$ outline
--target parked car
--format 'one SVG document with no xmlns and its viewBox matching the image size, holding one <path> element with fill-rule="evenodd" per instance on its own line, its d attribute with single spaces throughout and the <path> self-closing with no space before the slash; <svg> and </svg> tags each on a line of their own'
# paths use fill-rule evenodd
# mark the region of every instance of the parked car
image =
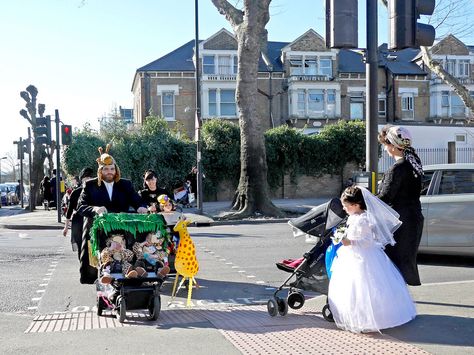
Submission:
<svg viewBox="0 0 474 355">
<path fill-rule="evenodd" d="M 15 205 L 20 203 L 19 198 L 16 193 L 16 189 L 18 185 L 18 183 L 12 182 L 6 182 L 5 185 L 7 185 L 9 192 L 8 191 L 8 196 L 7 203 L 10 205 Z"/>
<path fill-rule="evenodd" d="M 442 164 L 425 166 L 421 201 L 423 214 L 425 218 L 422 238 L 419 250 L 422 253 L 427 253 L 453 255 L 467 255 L 474 256 L 474 164 Z"/>
<path fill-rule="evenodd" d="M 3 205 L 7 205 L 8 203 L 8 194 L 9 190 L 7 185 L 3 184 L 0 184 L 1 200 L 1 204 Z"/>
</svg>

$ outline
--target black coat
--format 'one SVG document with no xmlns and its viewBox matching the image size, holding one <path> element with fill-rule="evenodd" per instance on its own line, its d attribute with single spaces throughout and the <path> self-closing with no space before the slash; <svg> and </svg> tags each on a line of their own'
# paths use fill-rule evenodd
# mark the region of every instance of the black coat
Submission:
<svg viewBox="0 0 474 355">
<path fill-rule="evenodd" d="M 83 223 L 83 216 L 77 213 L 78 200 L 82 191 L 82 185 L 73 190 L 71 194 L 69 199 L 68 206 L 66 214 L 66 218 L 71 220 L 72 218 L 71 225 L 71 243 L 72 245 L 76 244 L 78 249 L 78 256 L 80 259 L 80 253 L 82 241 Z"/>
<path fill-rule="evenodd" d="M 140 195 L 144 203 L 145 203 L 149 206 L 153 205 L 151 204 L 159 205 L 158 198 L 160 195 L 164 194 L 168 196 L 168 197 L 172 199 L 174 198 L 166 189 L 157 187 L 157 189 L 153 191 L 152 191 L 148 188 L 139 191 L 139 195 Z"/>
<path fill-rule="evenodd" d="M 411 164 L 403 158 L 396 161 L 394 165 L 386 172 L 380 185 L 378 197 L 389 205 L 400 214 L 400 220 L 403 222 L 399 229 L 394 233 L 394 238 L 396 242 L 395 246 L 387 245 L 385 251 L 388 256 L 399 269 L 407 284 L 414 286 L 421 285 L 417 264 L 417 253 L 422 235 L 424 218 L 421 211 L 420 195 L 422 182 L 422 177 L 415 172 Z"/>
<path fill-rule="evenodd" d="M 95 216 L 94 207 L 99 207 L 104 206 L 108 213 L 112 213 L 129 212 L 129 208 L 132 207 L 136 210 L 140 207 L 147 207 L 135 190 L 129 180 L 121 179 L 113 184 L 112 200 L 110 200 L 107 189 L 103 181 L 99 187 L 97 178 L 87 181 L 81 193 L 78 202 L 77 213 L 85 218 L 84 219 L 80 260 L 80 282 L 84 284 L 93 284 L 97 277 L 97 270 L 89 265 L 89 259 L 88 240 L 91 238 L 89 234 L 93 219 Z"/>
</svg>

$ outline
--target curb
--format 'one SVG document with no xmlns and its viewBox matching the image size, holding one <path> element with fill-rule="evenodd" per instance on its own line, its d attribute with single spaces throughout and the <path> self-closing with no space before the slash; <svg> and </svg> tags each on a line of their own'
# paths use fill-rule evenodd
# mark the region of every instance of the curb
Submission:
<svg viewBox="0 0 474 355">
<path fill-rule="evenodd" d="M 2 224 L 4 225 L 0 225 L 0 228 L 18 230 L 61 230 L 65 227 L 62 225 L 14 225 Z"/>
</svg>

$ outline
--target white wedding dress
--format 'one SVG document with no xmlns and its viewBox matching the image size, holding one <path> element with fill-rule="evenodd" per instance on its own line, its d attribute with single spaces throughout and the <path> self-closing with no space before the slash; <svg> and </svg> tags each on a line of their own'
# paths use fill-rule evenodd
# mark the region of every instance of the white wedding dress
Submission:
<svg viewBox="0 0 474 355">
<path fill-rule="evenodd" d="M 354 332 L 372 332 L 401 325 L 416 317 L 416 309 L 403 278 L 398 270 L 384 252 L 381 245 L 377 243 L 373 235 L 373 229 L 369 222 L 366 212 L 356 215 L 351 215 L 348 220 L 347 238 L 351 240 L 351 246 L 341 246 L 331 267 L 332 275 L 330 282 L 328 295 L 329 303 L 336 325 L 340 328 Z"/>
</svg>

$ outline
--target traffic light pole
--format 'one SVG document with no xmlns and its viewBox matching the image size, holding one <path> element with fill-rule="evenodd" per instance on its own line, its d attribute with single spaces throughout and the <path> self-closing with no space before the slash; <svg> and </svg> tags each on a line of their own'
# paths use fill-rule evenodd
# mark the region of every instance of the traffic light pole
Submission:
<svg viewBox="0 0 474 355">
<path fill-rule="evenodd" d="M 20 156 L 19 154 L 20 162 L 20 193 L 21 207 L 23 210 L 24 206 L 24 197 L 23 199 L 24 193 L 23 174 L 23 152 L 22 150 Z M 23 149 L 23 141 L 21 137 L 20 136 L 19 142 L 20 148 Z"/>
<path fill-rule="evenodd" d="M 31 213 L 34 209 L 35 201 L 35 195 L 33 198 L 32 193 L 32 158 L 31 153 L 32 155 L 31 148 L 31 130 L 29 126 L 28 129 L 28 144 L 30 144 L 30 149 L 28 149 L 29 167 L 29 210 Z"/>
<path fill-rule="evenodd" d="M 60 124 L 59 113 L 57 109 L 55 111 L 56 134 L 56 203 L 58 223 L 62 222 L 61 221 L 61 203 L 60 198 L 61 200 L 60 181 L 61 177 L 60 158 L 60 141 L 59 143 L 60 135 Z"/>
<path fill-rule="evenodd" d="M 378 44 L 377 27 L 378 23 L 377 18 L 377 0 L 367 0 L 366 6 L 367 16 L 367 42 L 366 65 L 366 155 L 366 170 L 370 175 L 370 183 L 369 190 L 374 194 L 377 189 L 378 161 L 378 144 L 377 140 L 378 128 L 378 95 L 377 91 L 378 77 L 378 57 L 377 48 Z"/>
</svg>

